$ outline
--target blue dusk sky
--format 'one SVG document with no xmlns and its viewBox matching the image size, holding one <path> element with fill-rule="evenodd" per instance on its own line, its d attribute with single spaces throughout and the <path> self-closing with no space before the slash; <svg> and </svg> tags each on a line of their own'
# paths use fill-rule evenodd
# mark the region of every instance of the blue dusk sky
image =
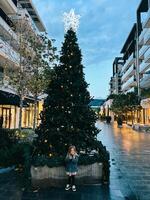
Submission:
<svg viewBox="0 0 150 200">
<path fill-rule="evenodd" d="M 90 84 L 89 89 L 91 96 L 97 97 L 106 98 L 109 93 L 109 81 L 112 74 L 112 63 L 115 57 L 120 55 L 120 51 L 136 19 L 136 10 L 141 0 L 33 0 L 34 5 L 37 9 L 50 37 L 56 39 L 55 46 L 60 50 L 64 36 L 64 26 L 62 18 L 64 12 L 69 12 L 73 8 L 77 14 L 81 15 L 80 26 L 77 33 L 79 45 L 82 50 L 83 60 L 86 81 Z"/>
</svg>

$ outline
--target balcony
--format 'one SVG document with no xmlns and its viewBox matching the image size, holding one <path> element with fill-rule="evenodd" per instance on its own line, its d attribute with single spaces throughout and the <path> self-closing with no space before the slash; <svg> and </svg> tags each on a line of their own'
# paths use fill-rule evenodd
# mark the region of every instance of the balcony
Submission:
<svg viewBox="0 0 150 200">
<path fill-rule="evenodd" d="M 7 60 L 8 62 L 13 63 L 17 65 L 19 62 L 19 54 L 15 51 L 13 49 L 7 42 L 4 42 L 1 38 L 0 40 L 0 55 L 1 59 Z"/>
<path fill-rule="evenodd" d="M 127 92 L 134 92 L 135 90 L 133 86 L 132 88 L 126 91 Z"/>
<path fill-rule="evenodd" d="M 141 88 L 148 89 L 150 86 L 150 74 L 144 74 L 143 78 L 140 80 L 140 86 Z"/>
<path fill-rule="evenodd" d="M 3 36 L 7 36 L 6 37 L 15 39 L 17 42 L 17 37 L 16 33 L 12 30 L 13 24 L 13 23 L 10 18 L 6 15 L 2 9 L 0 7 L 0 31 Z"/>
<path fill-rule="evenodd" d="M 138 84 L 137 83 L 133 75 L 129 80 L 122 85 L 122 91 L 125 92 L 126 92 L 133 87 L 134 87 Z"/>
<path fill-rule="evenodd" d="M 144 37 L 147 30 L 145 29 L 144 28 L 139 37 L 139 44 L 140 46 L 144 45 Z"/>
<path fill-rule="evenodd" d="M 128 61 L 127 59 L 123 67 L 122 68 L 122 73 L 126 71 L 130 64 L 131 65 L 134 63 L 135 59 L 133 55 L 133 52 L 128 59 Z"/>
<path fill-rule="evenodd" d="M 143 61 L 140 65 L 140 74 L 146 73 L 144 72 L 147 71 L 150 67 L 150 63 L 145 63 L 145 61 Z"/>
<path fill-rule="evenodd" d="M 142 46 L 142 47 L 139 51 L 139 58 L 143 60 L 144 59 L 144 55 L 148 48 L 148 46 L 144 46 L 146 45 Z"/>
<path fill-rule="evenodd" d="M 147 17 L 144 23 L 143 22 L 143 27 L 146 28 L 150 28 L 150 7 L 147 13 Z"/>
<path fill-rule="evenodd" d="M 144 37 L 144 44 L 146 45 L 150 45 L 150 29 L 148 29 L 145 34 Z"/>
<path fill-rule="evenodd" d="M 150 63 L 150 46 L 144 55 L 145 59 L 145 63 Z"/>
<path fill-rule="evenodd" d="M 125 73 L 122 77 L 122 82 L 126 82 L 129 78 L 135 74 L 134 63 Z"/>
<path fill-rule="evenodd" d="M 10 14 L 16 14 L 17 12 L 17 0 L 1 0 L 1 6 L 3 10 L 4 8 L 5 12 L 6 12 Z"/>
<path fill-rule="evenodd" d="M 0 9 L 0 18 L 1 16 L 3 20 L 11 27 L 13 27 L 13 22 L 11 20 L 1 8 Z"/>
<path fill-rule="evenodd" d="M 15 5 L 17 8 L 17 0 L 12 0 L 12 1 Z"/>
<path fill-rule="evenodd" d="M 26 24 L 23 26 L 26 26 L 27 31 L 32 31 L 35 35 L 35 37 L 38 33 L 39 35 L 39 32 L 33 21 L 31 17 L 27 11 L 28 10 L 24 9 L 20 8 L 19 10 L 18 8 L 18 15 L 12 16 L 11 18 L 14 24 L 20 20 L 21 21 L 23 22 L 20 22 Z"/>
</svg>

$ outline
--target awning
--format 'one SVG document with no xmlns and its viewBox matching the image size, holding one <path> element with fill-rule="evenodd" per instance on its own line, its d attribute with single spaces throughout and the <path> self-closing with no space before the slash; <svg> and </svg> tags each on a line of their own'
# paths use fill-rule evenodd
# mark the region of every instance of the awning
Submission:
<svg viewBox="0 0 150 200">
<path fill-rule="evenodd" d="M 143 108 L 147 109 L 150 108 L 150 98 L 145 99 L 141 100 L 141 103 L 140 103 L 142 107 Z"/>
<path fill-rule="evenodd" d="M 3 91 L 0 91 L 0 104 L 3 105 L 12 105 L 19 106 L 20 99 L 19 96 L 14 94 Z"/>
<path fill-rule="evenodd" d="M 19 108 L 20 102 L 20 97 L 18 95 L 3 91 L 0 90 L 0 105 L 11 105 L 18 106 Z M 23 107 L 28 107 L 29 105 L 28 103 L 31 103 L 30 99 L 29 102 L 28 101 L 28 100 L 26 97 L 25 100 L 23 102 Z"/>
</svg>

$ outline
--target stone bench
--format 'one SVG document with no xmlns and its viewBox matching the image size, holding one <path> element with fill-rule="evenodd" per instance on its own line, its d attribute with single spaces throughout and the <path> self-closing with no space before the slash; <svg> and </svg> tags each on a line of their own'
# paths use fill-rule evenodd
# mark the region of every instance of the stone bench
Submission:
<svg viewBox="0 0 150 200">
<path fill-rule="evenodd" d="M 32 166 L 31 169 L 32 185 L 36 187 L 47 187 L 54 186 L 56 187 L 63 186 L 66 184 L 67 178 L 64 167 L 57 167 L 49 168 L 49 167 L 45 165 L 46 166 L 36 167 Z M 103 164 L 101 163 L 94 163 L 94 164 L 83 166 L 79 166 L 79 170 L 77 175 L 76 178 L 76 182 L 78 185 L 85 184 L 97 184 L 102 182 L 102 172 Z"/>
</svg>

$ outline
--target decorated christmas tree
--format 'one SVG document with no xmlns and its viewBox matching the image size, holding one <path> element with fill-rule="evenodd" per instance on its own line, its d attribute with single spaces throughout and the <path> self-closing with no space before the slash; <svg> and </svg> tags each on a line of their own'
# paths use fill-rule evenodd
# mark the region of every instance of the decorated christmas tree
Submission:
<svg viewBox="0 0 150 200">
<path fill-rule="evenodd" d="M 89 104 L 91 100 L 90 95 L 88 91 L 88 85 L 85 80 L 85 76 L 83 70 L 81 50 L 80 49 L 77 41 L 76 32 L 78 18 L 72 10 L 69 14 L 70 16 L 66 15 L 66 30 L 65 39 L 62 46 L 60 59 L 60 63 L 54 70 L 54 75 L 49 86 L 47 90 L 48 95 L 44 103 L 44 109 L 41 115 L 41 123 L 37 131 L 38 135 L 37 144 L 38 149 L 38 153 L 44 155 L 61 155 L 66 154 L 66 151 L 69 145 L 75 145 L 79 151 L 81 150 L 90 151 L 95 148 L 95 144 L 97 140 L 98 129 L 94 126 L 97 119 L 95 112 L 90 108 Z M 72 17 L 71 23 L 68 24 L 67 21 L 68 17 Z"/>
</svg>

